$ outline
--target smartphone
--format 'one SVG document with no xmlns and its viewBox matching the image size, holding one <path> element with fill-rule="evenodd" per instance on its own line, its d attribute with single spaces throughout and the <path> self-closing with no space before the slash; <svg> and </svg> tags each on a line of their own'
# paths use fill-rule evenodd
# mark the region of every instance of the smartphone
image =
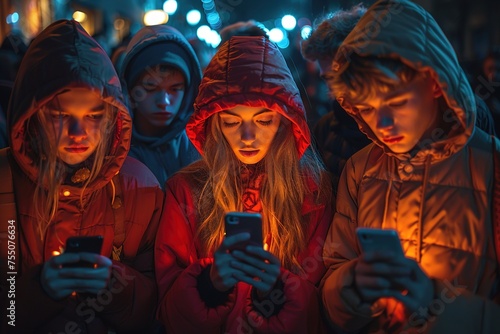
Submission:
<svg viewBox="0 0 500 334">
<path fill-rule="evenodd" d="M 374 251 L 391 251 L 397 254 L 400 254 L 404 256 L 404 254 L 398 234 L 397 230 L 391 229 L 365 228 L 357 228 L 356 231 L 357 236 L 363 252 Z"/>
<path fill-rule="evenodd" d="M 244 250 L 247 245 L 252 245 L 256 246 L 263 247 L 262 228 L 262 216 L 257 213 L 235 212 L 227 212 L 224 219 L 225 225 L 225 233 L 226 237 L 232 236 L 237 234 L 246 232 L 250 234 L 250 239 L 244 242 L 239 243 L 232 248 L 235 249 Z"/>
<path fill-rule="evenodd" d="M 91 253 L 100 254 L 102 246 L 103 241 L 103 237 L 99 235 L 95 236 L 87 236 L 69 237 L 66 242 L 65 253 L 73 253 L 86 252 Z M 65 267 L 88 267 L 93 268 L 95 264 L 85 261 L 80 261 L 76 263 L 66 264 Z"/>
</svg>

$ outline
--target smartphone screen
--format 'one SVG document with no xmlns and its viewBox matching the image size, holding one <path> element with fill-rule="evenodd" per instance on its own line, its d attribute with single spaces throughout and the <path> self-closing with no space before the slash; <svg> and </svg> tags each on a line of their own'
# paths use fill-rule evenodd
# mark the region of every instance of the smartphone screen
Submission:
<svg viewBox="0 0 500 334">
<path fill-rule="evenodd" d="M 396 230 L 390 229 L 366 228 L 357 228 L 356 233 L 363 252 L 374 251 L 390 251 L 394 252 L 398 254 L 404 254 L 398 234 Z"/>
<path fill-rule="evenodd" d="M 65 253 L 73 253 L 86 252 L 91 253 L 100 254 L 102 246 L 103 241 L 103 237 L 99 235 L 100 236 L 87 236 L 69 237 L 66 242 Z M 65 267 L 88 267 L 93 268 L 95 264 L 85 261 L 81 261 L 79 262 L 70 264 L 66 264 Z"/>
<path fill-rule="evenodd" d="M 257 213 L 235 212 L 228 212 L 225 216 L 225 233 L 227 237 L 246 232 L 250 234 L 250 239 L 235 246 L 234 249 L 238 249 L 243 250 L 248 245 L 252 245 L 256 246 L 263 247 L 262 228 L 262 219 L 261 215 Z"/>
</svg>

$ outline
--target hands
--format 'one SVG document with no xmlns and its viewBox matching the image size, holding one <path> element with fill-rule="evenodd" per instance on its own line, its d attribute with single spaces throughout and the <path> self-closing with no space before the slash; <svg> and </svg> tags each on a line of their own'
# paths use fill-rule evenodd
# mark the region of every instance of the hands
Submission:
<svg viewBox="0 0 500 334">
<path fill-rule="evenodd" d="M 373 303 L 380 298 L 385 297 L 392 297 L 398 300 L 404 304 L 408 312 L 415 312 L 421 307 L 427 307 L 432 301 L 434 294 L 434 289 L 432 281 L 421 269 L 417 262 L 409 258 L 404 257 L 391 252 L 365 252 L 359 259 L 354 269 L 355 273 L 354 281 L 358 292 L 362 300 L 369 303 Z"/>
<path fill-rule="evenodd" d="M 106 288 L 111 274 L 112 261 L 108 258 L 97 254 L 81 252 L 83 253 L 67 253 L 52 257 L 51 259 L 44 263 L 41 276 L 41 285 L 45 292 L 52 298 L 57 300 L 67 297 L 74 291 L 82 293 L 86 293 L 97 294 L 101 289 Z M 76 267 L 64 268 L 64 264 L 70 264 L 79 262 L 84 261 L 97 264 L 95 268 Z"/>
<path fill-rule="evenodd" d="M 211 268 L 210 275 L 213 284 L 216 289 L 220 291 L 226 291 L 233 287 L 239 281 L 247 283 L 256 288 L 259 296 L 263 297 L 272 290 L 280 274 L 280 261 L 274 255 L 260 247 L 252 246 L 247 246 L 245 251 L 236 250 L 230 251 L 232 247 L 239 243 L 250 239 L 249 233 L 242 233 L 229 237 L 225 238 L 221 245 L 214 255 L 214 263 Z"/>
</svg>

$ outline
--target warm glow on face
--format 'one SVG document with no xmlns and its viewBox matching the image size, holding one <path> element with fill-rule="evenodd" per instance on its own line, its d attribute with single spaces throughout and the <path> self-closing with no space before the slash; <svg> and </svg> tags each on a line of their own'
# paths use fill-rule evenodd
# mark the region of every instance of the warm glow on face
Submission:
<svg viewBox="0 0 500 334">
<path fill-rule="evenodd" d="M 401 88 L 385 93 L 379 92 L 364 101 L 354 104 L 355 111 L 359 114 L 379 140 L 391 150 L 396 153 L 404 153 L 408 152 L 414 148 L 428 131 L 434 126 L 438 115 L 438 105 L 436 99 L 441 93 L 434 90 L 433 79 L 426 77 L 420 77 L 406 84 L 401 84 Z"/>
<path fill-rule="evenodd" d="M 101 131 L 100 126 L 105 114 L 105 105 L 98 93 L 85 88 L 74 88 L 57 96 L 47 104 L 47 110 L 45 116 L 47 124 L 47 130 L 49 139 L 58 143 L 57 148 L 59 156 L 63 161 L 69 165 L 76 165 L 86 160 L 95 150 L 101 139 Z"/>
<path fill-rule="evenodd" d="M 237 106 L 233 108 L 219 113 L 220 121 L 220 125 L 223 134 L 238 159 L 245 164 L 255 164 L 262 160 L 266 155 L 277 132 L 281 121 L 281 115 L 277 112 L 265 108 L 259 107 Z"/>
</svg>

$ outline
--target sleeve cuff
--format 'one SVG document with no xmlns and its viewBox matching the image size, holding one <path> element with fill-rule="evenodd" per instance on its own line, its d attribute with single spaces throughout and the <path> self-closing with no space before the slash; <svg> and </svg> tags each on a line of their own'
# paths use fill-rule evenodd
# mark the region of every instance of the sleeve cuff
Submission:
<svg viewBox="0 0 500 334">
<path fill-rule="evenodd" d="M 278 279 L 273 289 L 263 299 L 259 299 L 256 288 L 252 288 L 251 295 L 252 305 L 255 310 L 260 313 L 265 318 L 269 318 L 278 314 L 281 310 L 285 302 L 284 293 L 284 284 L 282 280 Z M 271 307 L 263 308 L 263 305 L 271 305 Z M 260 312 L 264 310 L 266 312 Z"/>
<path fill-rule="evenodd" d="M 210 273 L 211 265 L 209 265 L 203 269 L 201 273 L 197 278 L 197 282 L 199 294 L 201 298 L 206 304 L 208 307 L 213 308 L 224 304 L 228 302 L 229 296 L 233 291 L 234 287 L 228 291 L 222 292 L 216 289 L 212 283 L 210 277 Z"/>
</svg>

